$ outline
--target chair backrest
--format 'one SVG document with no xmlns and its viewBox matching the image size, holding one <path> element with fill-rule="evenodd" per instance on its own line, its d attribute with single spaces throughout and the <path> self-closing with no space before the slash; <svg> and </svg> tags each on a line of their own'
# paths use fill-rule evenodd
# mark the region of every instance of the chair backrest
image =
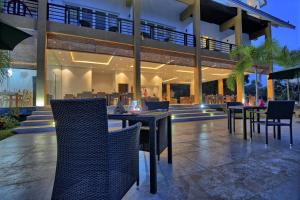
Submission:
<svg viewBox="0 0 300 200">
<path fill-rule="evenodd" d="M 70 100 L 51 100 L 51 104 L 54 118 L 56 124 L 57 146 L 57 162 L 55 179 L 52 196 L 52 199 L 58 199 L 61 197 L 72 197 L 73 194 L 84 195 L 80 190 L 84 188 L 93 196 L 101 199 L 99 195 L 107 193 L 109 184 L 108 179 L 108 127 L 106 101 L 105 99 L 74 99 Z M 81 196 L 77 198 L 85 199 Z M 103 186 L 99 189 L 99 185 Z"/>
<path fill-rule="evenodd" d="M 294 110 L 295 102 L 296 101 L 270 101 L 268 102 L 267 117 L 269 119 L 292 119 Z"/>
<path fill-rule="evenodd" d="M 145 104 L 147 106 L 148 110 L 156 110 L 160 109 L 165 110 L 169 110 L 169 101 L 157 101 L 159 102 L 146 101 Z"/>
<path fill-rule="evenodd" d="M 241 102 L 226 102 L 226 108 L 228 109 L 229 106 L 243 106 L 243 103 Z"/>
</svg>

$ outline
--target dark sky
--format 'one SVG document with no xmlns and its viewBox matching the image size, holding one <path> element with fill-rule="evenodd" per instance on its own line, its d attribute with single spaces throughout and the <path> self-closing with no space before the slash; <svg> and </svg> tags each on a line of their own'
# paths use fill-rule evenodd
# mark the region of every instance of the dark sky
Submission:
<svg viewBox="0 0 300 200">
<path fill-rule="evenodd" d="M 272 32 L 272 36 L 282 45 L 287 45 L 291 50 L 300 48 L 300 0 L 268 0 L 266 6 L 262 8 L 262 10 L 268 13 L 285 21 L 289 21 L 292 24 L 296 26 L 296 30 L 285 28 L 280 27 L 280 28 L 273 27 Z M 261 43 L 262 39 L 258 40 L 253 44 Z"/>
<path fill-rule="evenodd" d="M 291 50 L 300 49 L 300 0 L 268 0 L 266 6 L 262 8 L 262 10 L 272 15 L 285 21 L 289 21 L 292 24 L 296 26 L 295 30 L 287 28 L 279 27 L 280 28 L 272 27 L 272 37 L 278 41 L 282 46 L 287 46 Z M 254 45 L 260 44 L 265 40 L 263 36 L 256 41 L 253 42 Z M 261 83 L 266 86 L 266 77 L 262 75 L 261 79 Z M 281 67 L 274 65 L 274 72 L 282 69 Z M 254 75 L 250 75 L 250 81 L 255 79 Z"/>
</svg>

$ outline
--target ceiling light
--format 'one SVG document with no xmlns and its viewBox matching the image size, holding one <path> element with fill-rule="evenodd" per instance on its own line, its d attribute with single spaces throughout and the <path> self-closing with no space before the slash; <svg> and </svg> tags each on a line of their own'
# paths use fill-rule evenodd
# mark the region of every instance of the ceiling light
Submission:
<svg viewBox="0 0 300 200">
<path fill-rule="evenodd" d="M 108 60 L 107 62 L 98 62 L 83 60 L 76 60 L 74 57 L 73 52 L 70 52 L 71 58 L 72 58 L 72 62 L 79 63 L 85 63 L 92 64 L 105 65 L 109 65 L 112 60 L 114 56 L 111 56 Z"/>
<path fill-rule="evenodd" d="M 161 81 L 164 83 L 167 82 L 178 79 L 178 77 L 176 77 L 169 79 Z"/>
</svg>

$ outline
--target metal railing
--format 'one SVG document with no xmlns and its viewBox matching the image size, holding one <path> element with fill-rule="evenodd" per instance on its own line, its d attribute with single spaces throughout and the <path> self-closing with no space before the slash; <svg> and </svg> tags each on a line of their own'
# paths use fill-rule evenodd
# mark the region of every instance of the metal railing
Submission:
<svg viewBox="0 0 300 200">
<path fill-rule="evenodd" d="M 236 48 L 236 45 L 233 44 L 220 41 L 207 38 L 203 37 L 201 37 L 201 47 L 202 49 L 206 49 L 212 51 L 220 52 L 229 54 L 232 50 Z"/>
<path fill-rule="evenodd" d="M 160 41 L 166 42 L 170 42 L 172 43 L 181 45 L 194 47 L 195 45 L 194 39 L 194 35 L 193 35 L 186 33 L 180 32 L 173 30 L 165 28 L 158 27 L 153 25 L 147 25 L 142 23 L 141 26 L 141 33 L 144 38 L 147 38 Z"/>
<path fill-rule="evenodd" d="M 36 0 L 21 0 L 23 1 L 17 0 L 0 0 L 0 5 L 3 7 L 0 7 L 1 9 L 1 13 L 11 14 L 13 15 L 24 16 L 28 17 L 37 18 L 38 14 L 38 1 Z"/>
<path fill-rule="evenodd" d="M 102 11 L 94 11 L 94 10 L 77 7 L 69 6 L 65 6 L 49 3 L 48 4 L 48 20 L 54 22 L 62 23 L 91 28 L 108 31 L 114 32 L 118 32 L 122 34 L 131 35 L 133 34 L 133 25 L 132 21 L 124 19 L 119 18 L 115 15 L 103 13 Z"/>
</svg>

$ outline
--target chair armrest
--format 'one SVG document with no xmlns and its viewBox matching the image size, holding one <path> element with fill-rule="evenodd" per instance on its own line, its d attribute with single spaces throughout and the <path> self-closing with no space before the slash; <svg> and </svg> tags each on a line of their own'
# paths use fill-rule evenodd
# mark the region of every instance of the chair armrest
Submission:
<svg viewBox="0 0 300 200">
<path fill-rule="evenodd" d="M 126 183 L 129 188 L 130 185 L 138 179 L 139 165 L 139 139 L 141 123 L 136 124 L 131 126 L 120 130 L 114 131 L 109 133 L 108 150 L 108 157 L 110 184 L 117 186 L 122 183 Z M 125 186 L 121 187 L 117 187 L 112 190 L 118 190 L 117 193 L 126 191 L 120 191 L 120 190 L 128 187 Z"/>
</svg>

